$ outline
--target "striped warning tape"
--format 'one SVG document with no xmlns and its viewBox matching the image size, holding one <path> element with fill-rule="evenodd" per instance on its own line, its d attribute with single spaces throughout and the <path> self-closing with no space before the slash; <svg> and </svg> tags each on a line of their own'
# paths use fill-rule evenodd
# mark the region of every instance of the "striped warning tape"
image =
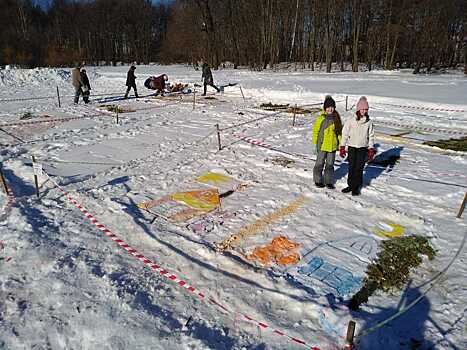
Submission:
<svg viewBox="0 0 467 350">
<path fill-rule="evenodd" d="M 4 257 L 0 257 L 0 261 L 8 262 L 13 259 L 12 258 L 11 256 L 8 256 Z M 0 240 L 0 251 L 1 251 L 8 245 L 5 242 Z"/>
<path fill-rule="evenodd" d="M 10 211 L 16 199 L 15 198 L 13 194 L 12 190 L 8 185 L 7 183 L 4 175 L 2 169 L 0 169 L 0 181 L 2 182 L 2 186 L 5 193 L 7 197 L 7 201 L 3 209 L 3 212 L 0 217 L 0 220 L 2 220 L 7 217 L 8 217 Z"/>
<path fill-rule="evenodd" d="M 104 116 L 111 116 L 110 114 L 104 113 L 99 113 L 101 114 L 91 115 L 79 116 L 75 117 L 55 118 L 25 122 L 20 122 L 10 123 L 0 124 L 0 128 L 14 126 L 18 126 L 35 124 L 44 123 L 59 122 L 63 122 L 72 120 L 76 120 L 90 118 L 94 118 Z"/>
<path fill-rule="evenodd" d="M 391 106 L 404 108 L 421 110 L 438 111 L 455 112 L 459 112 L 463 113 L 467 111 L 463 109 L 447 109 L 441 108 L 423 107 L 417 106 L 401 105 L 386 103 L 374 103 L 377 105 L 386 105 Z"/>
<path fill-rule="evenodd" d="M 201 300 L 216 306 L 223 311 L 231 316 L 240 316 L 259 327 L 269 331 L 276 335 L 283 337 L 295 343 L 306 347 L 312 350 L 320 350 L 319 348 L 310 345 L 306 342 L 276 329 L 265 323 L 257 320 L 245 314 L 231 310 L 208 295 L 198 290 L 188 282 L 178 277 L 146 257 L 138 251 L 130 246 L 107 228 L 101 223 L 88 211 L 66 191 L 54 180 L 50 176 L 44 172 L 44 174 L 68 199 L 71 203 L 81 211 L 92 224 L 108 238 L 117 244 L 132 256 L 167 279 L 188 291 L 196 296 Z"/>
<path fill-rule="evenodd" d="M 235 136 L 248 143 L 270 149 L 276 151 L 282 152 L 280 149 L 277 148 L 260 140 L 250 137 L 246 137 L 240 134 L 232 134 Z M 443 172 L 429 171 L 429 174 L 442 176 L 455 177 L 467 178 L 467 175 L 459 173 L 447 173 Z M 372 165 L 368 163 L 365 168 L 386 169 L 388 168 L 386 166 L 382 166 Z M 294 154 L 287 152 L 283 152 L 293 156 L 304 158 L 305 156 L 301 154 Z M 421 170 L 410 170 L 413 172 L 424 173 L 428 173 Z M 310 157 L 306 158 L 314 161 L 317 160 Z M 417 143 L 413 145 L 418 145 Z M 430 147 L 429 145 L 425 147 Z"/>
<path fill-rule="evenodd" d="M 3 220 L 9 216 L 10 212 L 11 209 L 16 200 L 14 196 L 10 193 L 7 196 L 7 202 L 3 208 L 3 212 L 0 216 L 0 220 Z"/>
<path fill-rule="evenodd" d="M 56 96 L 44 96 L 40 97 L 24 98 L 22 98 L 0 99 L 0 102 L 8 102 L 23 101 L 34 100 L 49 99 L 56 98 Z"/>
<path fill-rule="evenodd" d="M 81 117 L 77 117 L 57 118 L 49 119 L 36 121 L 24 122 L 18 122 L 12 123 L 0 124 L 0 128 L 1 127 L 20 126 L 25 125 L 37 124 L 42 123 L 61 122 L 72 120 L 87 118 L 89 118 L 92 116 L 79 116 Z"/>
<path fill-rule="evenodd" d="M 429 127 L 422 127 L 414 125 L 405 124 L 385 121 L 375 120 L 375 123 L 384 125 L 393 126 L 409 129 L 414 130 L 433 132 L 437 132 L 445 134 L 458 135 L 462 135 L 467 136 L 467 130 L 452 130 L 439 128 Z"/>
<path fill-rule="evenodd" d="M 434 172 L 429 172 L 436 175 L 445 176 L 460 177 L 467 178 L 467 175 L 456 173 L 450 173 Z"/>
<path fill-rule="evenodd" d="M 273 148 L 273 146 L 260 140 L 238 133 L 235 133 L 232 135 L 242 140 L 251 144 L 267 148 Z"/>
</svg>

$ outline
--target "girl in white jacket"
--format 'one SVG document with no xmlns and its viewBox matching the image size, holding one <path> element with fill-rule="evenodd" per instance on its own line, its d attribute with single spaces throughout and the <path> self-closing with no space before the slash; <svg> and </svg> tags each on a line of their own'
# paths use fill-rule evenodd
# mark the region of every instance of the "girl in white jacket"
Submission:
<svg viewBox="0 0 467 350">
<path fill-rule="evenodd" d="M 342 133 L 341 145 L 339 151 L 340 157 L 344 158 L 348 152 L 349 171 L 347 181 L 348 186 L 341 191 L 347 193 L 351 192 L 355 196 L 359 195 L 363 179 L 363 171 L 366 159 L 369 162 L 373 160 L 375 154 L 374 143 L 374 129 L 373 124 L 368 115 L 369 105 L 365 96 L 362 96 L 359 100 L 356 107 L 357 111 L 356 116 L 349 119 L 345 122 Z"/>
</svg>

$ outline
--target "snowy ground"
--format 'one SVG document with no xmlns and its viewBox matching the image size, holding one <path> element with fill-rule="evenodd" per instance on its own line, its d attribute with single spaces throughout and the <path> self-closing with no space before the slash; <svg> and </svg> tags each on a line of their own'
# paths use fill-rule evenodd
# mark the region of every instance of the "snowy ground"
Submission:
<svg viewBox="0 0 467 350">
<path fill-rule="evenodd" d="M 146 76 L 167 73 L 171 82 L 200 83 L 200 72 L 184 66 L 138 66 L 136 72 L 141 99 L 116 100 L 124 92 L 127 67 L 87 67 L 92 87 L 92 105 L 73 105 L 69 71 L 60 69 L 0 70 L 0 134 L 2 169 L 14 196 L 0 195 L 0 349 L 296 349 L 305 348 L 336 349 L 343 345 L 348 320 L 357 321 L 357 335 L 395 314 L 420 296 L 422 300 L 400 317 L 358 339 L 359 349 L 467 349 L 466 325 L 467 273 L 465 251 L 461 251 L 447 272 L 432 280 L 454 259 L 466 232 L 465 218 L 455 218 L 467 188 L 466 153 L 440 150 L 420 144 L 425 140 L 467 136 L 467 78 L 459 73 L 417 76 L 404 72 L 339 73 L 299 72 L 254 72 L 243 70 L 213 71 L 217 84 L 240 83 L 221 94 L 196 95 L 196 105 L 193 110 L 193 95 L 176 95 L 154 98 L 142 85 Z M 315 189 L 312 179 L 314 152 L 311 142 L 311 126 L 316 114 L 297 115 L 294 127 L 292 114 L 269 112 L 258 108 L 260 103 L 311 105 L 322 102 L 326 94 L 333 94 L 345 119 L 345 99 L 351 108 L 360 95 L 367 95 L 377 133 L 379 160 L 398 154 L 401 160 L 393 167 L 368 167 L 365 172 L 365 186 L 359 198 L 339 193 L 346 184 L 346 162 L 336 163 L 337 191 Z M 350 313 L 344 304 L 352 294 L 341 278 L 301 274 L 306 264 L 320 260 L 359 281 L 365 274 L 366 265 L 375 257 L 382 238 L 374 233 L 391 225 L 401 227 L 403 234 L 427 235 L 437 251 L 436 260 L 423 262 L 403 291 L 377 294 L 358 312 Z M 156 199 L 175 192 L 208 188 L 194 179 L 208 171 L 228 175 L 247 187 L 222 198 L 222 212 L 198 221 L 174 225 L 153 217 L 135 205 L 149 199 Z M 279 235 L 299 244 L 300 262 L 284 267 L 274 264 L 267 266 L 244 258 L 258 247 L 264 246 Z M 175 282 L 152 269 L 109 239 L 65 196 L 54 180 L 101 224 L 134 249 L 179 278 Z M 246 227 L 253 233 L 222 254 L 215 251 L 213 246 Z M 33 154 L 51 177 L 40 175 L 41 197 L 36 200 L 31 162 Z M 97 108 L 102 104 L 115 104 L 133 112 L 119 114 L 119 125 L 114 116 Z M 222 151 L 218 151 L 215 123 L 224 128 L 266 116 L 271 116 L 221 132 Z M 46 123 L 14 124 L 89 115 L 94 117 Z M 256 146 L 240 139 L 247 136 L 267 144 L 269 148 Z M 273 162 L 279 155 L 293 161 L 289 168 Z M 179 284 L 179 279 L 197 288 L 194 294 Z M 61 97 L 61 108 L 56 101 L 57 86 Z M 285 215 L 281 209 L 295 204 Z M 29 112 L 30 119 L 19 119 Z M 303 346 L 292 338 L 307 342 Z"/>
</svg>

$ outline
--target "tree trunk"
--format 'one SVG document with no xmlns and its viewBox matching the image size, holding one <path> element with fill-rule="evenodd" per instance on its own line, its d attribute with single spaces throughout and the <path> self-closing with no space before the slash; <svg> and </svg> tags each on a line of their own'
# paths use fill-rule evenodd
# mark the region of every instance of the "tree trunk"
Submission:
<svg viewBox="0 0 467 350">
<path fill-rule="evenodd" d="M 384 67 L 385 69 L 389 69 L 390 46 L 390 30 L 391 26 L 392 10 L 392 1 L 390 1 L 389 4 L 389 11 L 386 28 L 386 47 L 384 63 Z"/>
<path fill-rule="evenodd" d="M 361 2 L 359 0 L 353 1 L 352 18 L 352 72 L 358 72 L 358 49 L 360 33 L 361 21 L 362 9 Z"/>
<path fill-rule="evenodd" d="M 464 52 L 464 74 L 467 75 L 467 35 L 466 35 L 463 40 L 464 40 L 463 46 Z"/>
<path fill-rule="evenodd" d="M 289 53 L 289 61 L 291 61 L 295 43 L 295 39 L 297 24 L 298 16 L 299 4 L 299 0 L 297 0 L 296 3 L 296 7 L 294 24 L 293 28 L 292 39 L 291 45 Z"/>
<path fill-rule="evenodd" d="M 333 46 L 332 44 L 331 21 L 332 16 L 329 13 L 329 4 L 328 6 L 328 14 L 326 22 L 325 37 L 325 43 L 326 69 L 326 73 L 330 73 L 332 69 L 332 50 Z"/>
<path fill-rule="evenodd" d="M 399 36 L 397 34 L 394 39 L 394 42 L 390 59 L 389 64 L 389 68 L 387 68 L 392 70 L 394 67 L 394 59 L 397 46 Z"/>
<path fill-rule="evenodd" d="M 234 64 L 234 69 L 236 69 L 240 63 L 240 52 L 237 37 L 237 33 L 233 19 L 234 18 L 233 13 L 234 6 L 233 5 L 233 0 L 229 0 L 229 10 L 230 26 L 231 34 L 233 42 L 234 50 L 234 60 L 233 58 Z"/>
</svg>

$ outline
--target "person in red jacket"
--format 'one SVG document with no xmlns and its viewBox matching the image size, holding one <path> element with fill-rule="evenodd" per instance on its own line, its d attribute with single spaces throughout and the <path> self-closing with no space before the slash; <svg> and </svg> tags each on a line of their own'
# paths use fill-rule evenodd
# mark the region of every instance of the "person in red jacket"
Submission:
<svg viewBox="0 0 467 350">
<path fill-rule="evenodd" d="M 144 85 L 149 89 L 157 90 L 156 91 L 156 95 L 160 94 L 159 93 L 163 96 L 167 81 L 168 81 L 168 77 L 165 73 L 161 75 L 156 77 L 154 76 L 150 77 L 145 81 Z"/>
</svg>

